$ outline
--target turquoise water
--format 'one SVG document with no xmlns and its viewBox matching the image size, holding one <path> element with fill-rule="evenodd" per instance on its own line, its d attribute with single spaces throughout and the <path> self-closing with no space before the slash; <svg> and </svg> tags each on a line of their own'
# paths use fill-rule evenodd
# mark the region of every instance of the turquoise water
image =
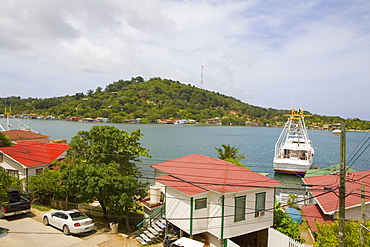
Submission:
<svg viewBox="0 0 370 247">
<path fill-rule="evenodd" d="M 233 126 L 187 125 L 134 124 L 104 124 L 106 125 L 112 125 L 129 132 L 140 128 L 144 136 L 141 140 L 142 146 L 150 150 L 151 159 L 143 158 L 142 171 L 144 176 L 153 177 L 153 172 L 149 165 L 195 153 L 217 158 L 217 152 L 214 147 L 219 147 L 223 144 L 229 144 L 234 147 L 239 148 L 239 152 L 245 154 L 249 157 L 241 162 L 245 165 L 249 167 L 254 171 L 268 173 L 270 177 L 274 177 L 273 164 L 274 146 L 279 136 L 282 129 L 278 128 Z M 327 167 L 339 163 L 339 147 L 340 138 L 333 135 L 329 131 L 307 130 L 315 148 L 314 165 L 322 167 Z M 67 142 L 81 130 L 88 130 L 94 125 L 105 125 L 102 123 L 86 123 L 51 120 L 27 120 L 31 127 L 42 134 L 50 136 L 51 139 L 67 139 Z M 352 153 L 364 137 L 369 137 L 370 135 L 364 132 L 347 132 L 347 161 L 349 161 Z M 355 170 L 369 170 L 370 150 L 368 148 L 352 166 Z M 295 180 L 294 176 L 284 176 L 284 174 L 276 174 L 275 178 L 279 180 L 287 180 L 292 179 L 294 183 L 301 184 L 301 180 Z"/>
</svg>

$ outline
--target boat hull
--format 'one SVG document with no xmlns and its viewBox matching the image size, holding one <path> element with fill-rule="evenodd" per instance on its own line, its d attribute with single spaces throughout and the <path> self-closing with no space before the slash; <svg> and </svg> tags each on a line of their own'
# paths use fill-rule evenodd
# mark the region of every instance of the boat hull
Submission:
<svg viewBox="0 0 370 247">
<path fill-rule="evenodd" d="M 275 159 L 274 162 L 274 171 L 277 172 L 289 174 L 295 174 L 304 175 L 307 171 L 307 170 L 311 168 L 312 163 L 312 159 L 310 160 L 299 160 L 281 159 Z"/>
</svg>

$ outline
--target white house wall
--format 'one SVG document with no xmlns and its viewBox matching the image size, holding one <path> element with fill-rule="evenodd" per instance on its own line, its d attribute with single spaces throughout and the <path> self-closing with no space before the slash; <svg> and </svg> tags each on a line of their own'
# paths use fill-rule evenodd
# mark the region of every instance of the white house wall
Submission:
<svg viewBox="0 0 370 247">
<path fill-rule="evenodd" d="M 209 205 L 208 203 L 209 209 L 209 216 L 213 216 L 208 219 L 208 232 L 209 232 L 218 238 L 222 237 L 221 236 L 221 226 L 222 206 L 222 195 L 218 193 L 209 193 Z"/>
<path fill-rule="evenodd" d="M 211 234 L 216 238 L 230 238 L 268 228 L 273 224 L 274 188 L 259 188 L 240 192 L 225 194 L 224 207 L 224 223 L 223 236 L 221 236 L 222 206 L 222 194 L 210 191 L 193 197 L 194 203 L 196 199 L 207 198 L 207 208 L 197 210 L 193 209 L 192 234 L 194 235 L 207 232 Z M 191 197 L 180 192 L 168 186 L 166 192 L 166 218 L 173 224 L 190 235 L 190 213 L 191 207 L 190 205 Z M 246 195 L 246 219 L 238 222 L 234 222 L 235 197 Z M 255 207 L 256 193 L 266 192 L 265 214 L 259 217 L 255 217 Z"/>
<path fill-rule="evenodd" d="M 36 176 L 36 170 L 41 168 L 44 169 L 48 167 L 50 165 L 48 164 L 44 164 L 42 165 L 31 167 L 28 168 L 28 176 Z"/>
<path fill-rule="evenodd" d="M 19 172 L 19 178 L 22 179 L 26 177 L 26 169 L 24 169 L 24 167 L 17 162 L 5 155 L 3 155 L 3 161 L 4 162 L 0 163 L 0 166 L 7 170 L 18 170 Z"/>
<path fill-rule="evenodd" d="M 28 176 L 36 176 L 36 169 L 40 169 L 40 168 L 44 169 L 48 167 L 49 167 L 50 164 L 46 164 L 35 166 L 30 167 L 26 168 L 14 160 L 5 155 L 3 157 L 3 161 L 4 162 L 0 163 L 0 166 L 7 170 L 15 170 L 19 171 L 19 178 L 22 179 Z"/>
<path fill-rule="evenodd" d="M 274 194 L 274 188 L 263 188 L 261 189 L 249 190 L 245 192 L 234 193 L 229 195 L 225 196 L 225 208 L 224 229 L 223 238 L 230 238 L 253 232 L 270 227 L 273 223 Z M 246 215 L 245 220 L 234 222 L 234 203 L 235 197 L 241 196 L 246 195 Z M 268 211 L 266 211 L 264 216 L 255 217 L 255 205 L 256 193 L 260 193 L 262 192 L 266 192 L 266 202 L 265 209 L 271 209 Z"/>
<path fill-rule="evenodd" d="M 359 206 L 351 208 L 345 210 L 345 216 L 346 220 L 354 219 L 355 220 L 361 219 L 362 216 L 361 211 L 361 207 L 359 204 Z M 365 207 L 365 215 L 370 215 L 370 204 L 366 204 Z"/>
<path fill-rule="evenodd" d="M 190 232 L 190 197 L 183 194 L 169 187 L 167 187 L 166 192 L 166 217 L 168 221 L 189 234 Z"/>
<path fill-rule="evenodd" d="M 210 194 L 215 194 L 213 193 L 208 192 L 197 196 L 193 197 L 193 205 L 195 205 L 195 200 L 198 199 L 207 198 L 207 207 L 205 208 L 195 210 L 195 208 L 193 208 L 193 218 L 192 233 L 193 235 L 201 233 L 203 233 L 209 230 L 209 220 L 208 216 L 210 215 L 209 210 L 210 212 L 210 205 L 214 204 L 211 200 L 211 198 Z"/>
</svg>

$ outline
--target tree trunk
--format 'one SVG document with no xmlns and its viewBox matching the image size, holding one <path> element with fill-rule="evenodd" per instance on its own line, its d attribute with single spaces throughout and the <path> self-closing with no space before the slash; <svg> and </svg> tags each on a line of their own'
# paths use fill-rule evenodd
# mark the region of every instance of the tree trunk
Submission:
<svg viewBox="0 0 370 247">
<path fill-rule="evenodd" d="M 103 217 L 106 221 L 108 218 L 107 210 L 104 204 L 104 201 L 100 200 L 99 201 L 99 202 L 101 206 L 103 214 Z"/>
<path fill-rule="evenodd" d="M 126 228 L 130 233 L 132 230 L 129 224 L 129 213 L 126 213 L 125 221 L 126 225 Z"/>
</svg>

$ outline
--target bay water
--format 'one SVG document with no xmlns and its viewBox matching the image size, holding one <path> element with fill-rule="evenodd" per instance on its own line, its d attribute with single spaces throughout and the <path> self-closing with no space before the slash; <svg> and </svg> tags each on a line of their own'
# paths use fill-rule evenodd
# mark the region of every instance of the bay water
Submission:
<svg viewBox="0 0 370 247">
<path fill-rule="evenodd" d="M 246 166 L 255 172 L 268 173 L 268 176 L 287 183 L 291 186 L 296 187 L 303 183 L 300 179 L 294 176 L 274 173 L 273 168 L 274 146 L 283 128 L 263 127 L 231 126 L 210 125 L 202 124 L 189 125 L 183 124 L 143 124 L 80 122 L 75 122 L 59 120 L 31 120 L 24 120 L 24 122 L 29 124 L 31 128 L 45 135 L 50 136 L 51 140 L 62 139 L 66 139 L 68 143 L 80 130 L 90 130 L 93 125 L 112 125 L 122 130 L 129 132 L 133 130 L 140 129 L 144 135 L 140 141 L 143 147 L 147 148 L 152 158 L 141 157 L 143 162 L 139 165 L 142 169 L 143 176 L 151 180 L 154 174 L 150 165 L 161 162 L 195 153 L 217 158 L 217 152 L 214 147 L 220 148 L 222 144 L 228 144 L 239 149 L 239 153 L 247 155 L 248 158 L 240 161 Z M 313 143 L 315 150 L 313 165 L 319 167 L 325 168 L 339 163 L 340 142 L 340 138 L 333 135 L 330 131 L 308 130 L 309 136 Z M 364 151 L 360 150 L 363 154 L 354 156 L 358 150 L 358 145 L 365 139 L 370 137 L 369 132 L 347 132 L 347 164 L 358 171 L 369 170 L 370 166 L 370 148 Z"/>
</svg>

